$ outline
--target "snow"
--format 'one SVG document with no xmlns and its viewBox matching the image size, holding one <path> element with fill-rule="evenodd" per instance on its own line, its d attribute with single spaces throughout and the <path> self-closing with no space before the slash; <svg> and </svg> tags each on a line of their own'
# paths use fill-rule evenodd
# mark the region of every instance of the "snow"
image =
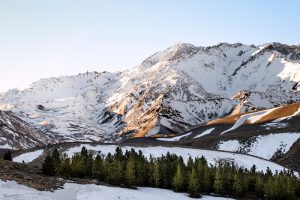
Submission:
<svg viewBox="0 0 300 200">
<path fill-rule="evenodd" d="M 98 185 L 88 184 L 83 185 L 71 183 L 66 183 L 63 189 L 57 190 L 53 192 L 45 191 L 39 191 L 35 189 L 22 185 L 18 184 L 13 181 L 9 181 L 5 182 L 0 180 L 0 199 L 11 200 L 65 200 L 97 200 L 101 199 L 106 200 L 131 200 L 135 199 L 139 200 L 143 199 L 144 200 L 183 200 L 190 199 L 186 193 L 176 193 L 170 190 L 151 188 L 138 188 L 137 190 L 115 187 L 111 187 Z M 225 200 L 230 198 L 214 197 L 208 196 L 204 196 L 200 199 L 207 200 Z"/>
<path fill-rule="evenodd" d="M 220 160 L 234 161 L 238 165 L 250 169 L 254 163 L 259 171 L 265 171 L 269 167 L 274 173 L 277 169 L 279 171 L 285 169 L 279 165 L 269 161 L 246 155 L 239 154 L 227 152 L 215 151 L 198 149 L 175 147 L 165 147 L 161 146 L 151 147 L 152 146 L 147 147 L 143 147 L 121 146 L 123 151 L 129 150 L 132 148 L 137 151 L 141 150 L 145 156 L 149 158 L 151 154 L 154 157 L 161 157 L 161 155 L 166 155 L 169 151 L 169 153 L 178 155 L 182 156 L 185 162 L 188 160 L 189 156 L 193 158 L 204 156 L 210 164 L 214 165 Z M 76 153 L 80 152 L 84 145 L 88 150 L 92 150 L 97 152 L 101 152 L 101 154 L 106 155 L 109 153 L 114 153 L 117 146 L 115 145 L 102 145 L 92 146 L 88 144 L 82 144 L 82 145 L 70 148 L 65 152 L 68 157 L 72 156 Z"/>
<path fill-rule="evenodd" d="M 218 150 L 227 151 L 234 152 L 238 152 L 241 145 L 239 141 L 237 140 L 229 140 L 225 141 L 221 141 L 218 145 Z"/>
<path fill-rule="evenodd" d="M 279 108 L 273 108 L 275 109 L 270 109 L 263 111 L 257 112 L 256 115 L 254 115 L 250 116 L 247 120 L 250 122 L 248 123 L 254 123 L 258 121 L 265 116 L 269 114 L 275 110 Z"/>
<path fill-rule="evenodd" d="M 204 131 L 204 132 L 194 137 L 195 138 L 193 139 L 198 138 L 202 137 L 211 133 L 215 128 L 211 128 Z"/>
<path fill-rule="evenodd" d="M 6 143 L 7 144 L 1 145 L 0 144 L 0 149 L 14 149 L 12 146 Z"/>
<path fill-rule="evenodd" d="M 228 132 L 233 130 L 236 129 L 242 125 L 247 121 L 249 121 L 249 123 L 254 123 L 259 120 L 266 115 L 267 115 L 274 110 L 277 109 L 277 108 L 273 109 L 268 109 L 270 110 L 256 112 L 242 115 L 235 123 L 230 129 L 224 131 L 219 135 L 221 135 Z"/>
<path fill-rule="evenodd" d="M 251 56 L 254 56 L 263 50 L 271 44 L 267 44 L 259 46 L 258 50 L 257 50 L 251 54 L 253 55 Z"/>
<path fill-rule="evenodd" d="M 25 163 L 29 163 L 36 159 L 42 155 L 44 151 L 42 150 L 36 150 L 36 151 L 25 153 L 13 158 L 14 163 L 15 162 L 22 163 L 24 161 Z"/>
<path fill-rule="evenodd" d="M 245 150 L 243 151 L 248 153 L 247 154 L 259 157 L 270 160 L 278 150 L 281 149 L 282 153 L 287 153 L 295 142 L 300 138 L 300 133 L 292 133 L 288 132 L 290 133 L 284 133 L 272 134 L 261 136 L 256 137 L 256 140 L 252 143 L 250 147 L 242 145 L 238 140 L 229 140 L 220 142 L 219 145 L 218 149 L 221 150 L 234 152 L 238 152 L 241 150 Z"/>
<path fill-rule="evenodd" d="M 170 138 L 157 138 L 157 140 L 164 141 L 178 141 L 182 138 L 189 136 L 189 135 L 193 133 L 191 132 L 178 136 Z"/>
</svg>

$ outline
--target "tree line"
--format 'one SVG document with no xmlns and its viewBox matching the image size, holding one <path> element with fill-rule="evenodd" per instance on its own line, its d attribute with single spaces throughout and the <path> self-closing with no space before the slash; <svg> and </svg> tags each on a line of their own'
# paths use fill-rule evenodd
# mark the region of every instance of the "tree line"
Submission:
<svg viewBox="0 0 300 200">
<path fill-rule="evenodd" d="M 56 148 L 48 157 L 47 155 L 42 165 L 42 170 L 44 174 L 52 176 L 61 176 L 67 178 L 73 177 L 80 178 L 89 178 L 96 179 L 100 182 L 106 183 L 117 186 L 136 187 L 138 186 L 171 189 L 177 192 L 188 192 L 191 197 L 200 197 L 204 194 L 216 194 L 222 196 L 241 198 L 281 200 L 287 200 L 298 199 L 300 196 L 300 182 L 297 176 L 291 171 L 283 171 L 274 173 L 268 168 L 265 173 L 257 171 L 255 164 L 250 170 L 237 166 L 233 163 L 222 161 L 215 165 L 209 165 L 204 157 L 192 159 L 191 156 L 185 164 L 183 157 L 168 153 L 158 158 L 146 158 L 141 151 L 137 152 L 133 149 L 124 153 L 120 147 L 117 147 L 114 154 L 109 153 L 105 156 L 101 154 L 95 155 L 83 147 L 80 153 L 76 153 L 70 158 L 65 155 L 60 155 Z"/>
</svg>

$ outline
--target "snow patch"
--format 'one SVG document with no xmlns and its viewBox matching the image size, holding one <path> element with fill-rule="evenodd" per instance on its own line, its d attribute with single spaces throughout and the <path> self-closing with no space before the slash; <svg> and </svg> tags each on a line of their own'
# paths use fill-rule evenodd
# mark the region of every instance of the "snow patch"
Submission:
<svg viewBox="0 0 300 200">
<path fill-rule="evenodd" d="M 218 148 L 220 150 L 235 152 L 241 152 L 239 151 L 245 152 L 248 154 L 270 160 L 274 155 L 275 153 L 279 152 L 283 154 L 287 153 L 290 149 L 293 144 L 300 138 L 300 133 L 280 133 L 278 134 L 271 134 L 263 136 L 259 136 L 255 138 L 255 140 L 250 146 L 246 146 L 246 144 L 242 144 L 237 140 L 231 140 L 223 141 L 219 143 Z"/>
<path fill-rule="evenodd" d="M 14 158 L 13 159 L 14 162 L 22 163 L 24 161 L 25 163 L 29 163 L 36 159 L 42 155 L 44 151 L 42 150 L 38 150 L 36 151 L 35 151 L 27 153 L 22 154 Z"/>
<path fill-rule="evenodd" d="M 179 141 L 181 138 L 189 136 L 191 133 L 192 135 L 192 132 L 188 132 L 190 133 L 187 133 L 183 135 L 178 136 L 170 138 L 157 138 L 157 140 L 164 141 L 169 141 L 170 142 L 175 141 Z"/>
<path fill-rule="evenodd" d="M 194 137 L 195 138 L 193 139 L 198 138 L 202 137 L 211 133 L 215 128 L 211 128 L 204 131 L 204 132 Z"/>
<path fill-rule="evenodd" d="M 14 149 L 12 146 L 6 143 L 7 144 L 0 145 L 0 149 Z"/>
</svg>

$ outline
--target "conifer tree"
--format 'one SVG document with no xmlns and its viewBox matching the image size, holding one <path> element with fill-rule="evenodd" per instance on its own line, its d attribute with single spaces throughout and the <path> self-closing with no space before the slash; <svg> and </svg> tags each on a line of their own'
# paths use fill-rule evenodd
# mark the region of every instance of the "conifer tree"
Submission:
<svg viewBox="0 0 300 200">
<path fill-rule="evenodd" d="M 47 155 L 42 165 L 42 171 L 45 175 L 54 176 L 55 174 L 55 168 L 53 158 L 49 155 Z"/>
<path fill-rule="evenodd" d="M 12 156 L 10 151 L 8 151 L 4 154 L 3 159 L 8 161 L 12 161 Z"/>
<path fill-rule="evenodd" d="M 126 164 L 125 175 L 125 180 L 127 185 L 130 186 L 134 186 L 136 183 L 136 170 L 134 156 L 130 155 Z"/>
<path fill-rule="evenodd" d="M 264 185 L 263 178 L 259 176 L 257 176 L 256 179 L 255 189 L 255 193 L 257 197 L 262 198 L 264 197 Z"/>
<path fill-rule="evenodd" d="M 103 181 L 105 180 L 105 176 L 104 165 L 102 157 L 99 155 L 97 155 L 93 163 L 92 170 L 92 177 L 98 179 L 99 181 Z"/>
<path fill-rule="evenodd" d="M 173 179 L 173 189 L 177 192 L 179 192 L 184 191 L 185 187 L 185 177 L 184 166 L 183 162 L 179 160 L 178 165 L 177 163 L 176 173 Z"/>
<path fill-rule="evenodd" d="M 153 178 L 154 182 L 154 186 L 157 188 L 159 188 L 161 184 L 161 171 L 159 162 L 156 160 L 155 159 L 154 165 Z"/>
<path fill-rule="evenodd" d="M 76 177 L 83 178 L 85 175 L 85 164 L 84 159 L 81 154 L 75 153 L 77 154 L 73 155 L 71 160 L 73 161 L 71 163 L 72 175 Z"/>
<path fill-rule="evenodd" d="M 223 190 L 223 183 L 220 170 L 218 168 L 215 175 L 214 184 L 214 189 L 217 194 L 222 194 Z"/>
<path fill-rule="evenodd" d="M 211 176 L 212 176 L 210 171 L 207 165 L 204 165 L 203 170 L 202 188 L 202 192 L 209 193 L 212 191 L 212 185 Z"/>
<path fill-rule="evenodd" d="M 56 170 L 58 175 L 65 176 L 63 177 L 69 178 L 71 175 L 71 171 L 72 171 L 70 158 L 67 158 L 63 159 L 57 167 Z"/>
<path fill-rule="evenodd" d="M 235 196 L 239 198 L 243 196 L 243 188 L 241 183 L 240 176 L 237 174 L 234 175 L 234 180 L 233 187 Z"/>
<path fill-rule="evenodd" d="M 200 193 L 201 189 L 200 191 L 199 179 L 198 176 L 194 167 L 193 166 L 191 173 L 189 177 L 189 184 L 188 189 L 190 196 L 196 198 L 201 196 Z"/>
</svg>

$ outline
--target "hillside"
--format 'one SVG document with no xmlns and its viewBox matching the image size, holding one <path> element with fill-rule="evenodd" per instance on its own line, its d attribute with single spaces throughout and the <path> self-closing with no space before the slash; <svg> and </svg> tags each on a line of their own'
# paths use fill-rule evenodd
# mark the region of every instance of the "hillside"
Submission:
<svg viewBox="0 0 300 200">
<path fill-rule="evenodd" d="M 228 116 L 210 121 L 206 124 L 190 130 L 180 136 L 165 138 L 156 138 L 155 140 L 159 142 L 177 144 L 188 146 L 234 152 L 247 154 L 274 161 L 298 171 L 300 170 L 299 156 L 300 154 L 300 126 L 299 128 L 300 118 L 299 114 L 300 108 L 300 104 L 296 103 L 265 110 L 228 115 Z"/>
</svg>

